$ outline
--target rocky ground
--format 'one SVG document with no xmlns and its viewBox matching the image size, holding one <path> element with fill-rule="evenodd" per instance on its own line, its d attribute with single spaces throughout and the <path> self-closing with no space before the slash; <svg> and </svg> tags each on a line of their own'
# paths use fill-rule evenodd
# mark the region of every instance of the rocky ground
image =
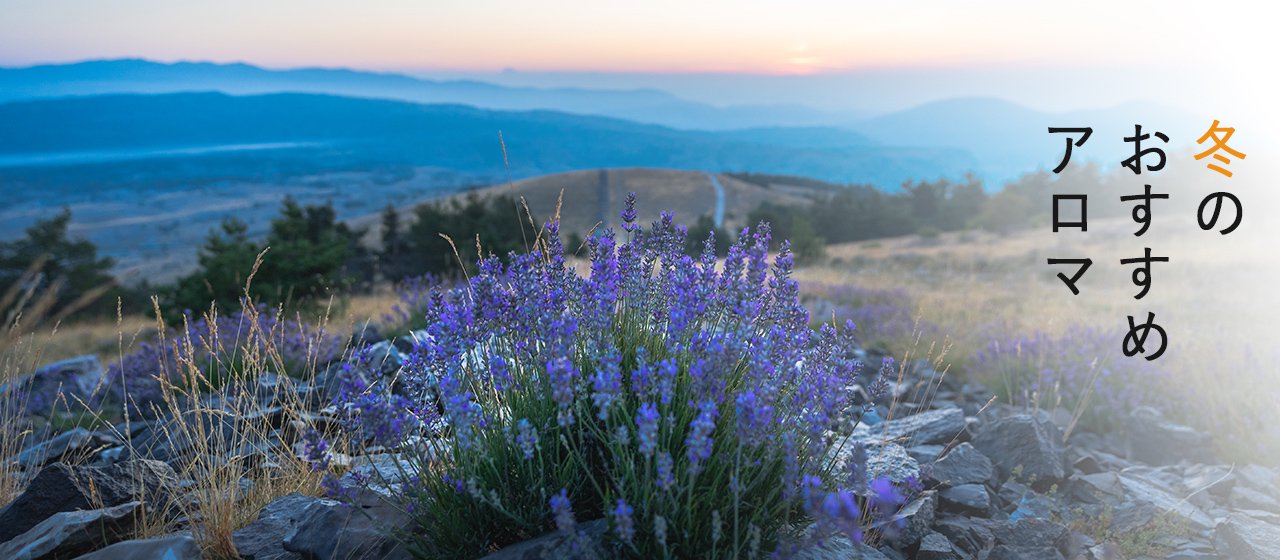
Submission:
<svg viewBox="0 0 1280 560">
<path fill-rule="evenodd" d="M 869 471 L 901 481 L 913 476 L 926 485 L 896 516 L 894 537 L 863 544 L 832 536 L 805 546 L 798 557 L 814 560 L 845 558 L 994 559 L 1280 559 L 1280 470 L 1256 465 L 1228 465 L 1215 461 L 1210 435 L 1169 422 L 1152 409 L 1133 410 L 1123 430 L 1101 435 L 1076 430 L 1064 438 L 1071 416 L 1063 411 L 1029 411 L 992 403 L 989 389 L 944 378 L 939 386 L 925 367 L 917 379 L 896 385 L 894 410 L 878 409 L 882 422 L 870 416 L 843 437 L 866 445 Z M 161 418 L 95 431 L 82 428 L 46 431 L 48 437 L 7 460 L 18 463 L 26 489 L 0 511 L 0 558 L 199 558 L 201 551 L 192 533 L 200 524 L 177 522 L 175 532 L 153 539 L 129 540 L 153 504 L 175 503 L 195 481 L 181 479 L 195 446 L 163 435 L 170 419 Z M 245 559 L 394 558 L 410 556 L 387 531 L 408 526 L 409 520 L 370 489 L 354 494 L 352 504 L 295 493 L 278 498 L 232 538 Z M 325 422 L 327 394 L 334 387 L 323 377 L 295 388 L 313 408 L 285 411 L 273 397 L 263 397 L 258 418 L 272 418 L 275 449 L 298 449 L 297 415 Z M 70 392 L 89 390 L 104 373 L 95 358 L 56 363 L 31 375 L 55 378 Z M 560 558 L 566 550 L 560 536 L 553 534 L 494 552 L 493 559 Z M 394 479 L 398 456 L 384 451 L 351 458 L 347 480 L 376 471 Z M 383 343 L 384 367 L 395 368 L 403 357 L 395 343 Z M 231 437 L 243 416 L 208 432 L 210 437 Z M 603 532 L 603 522 L 583 523 L 588 535 Z M 245 464 L 269 465 L 273 459 L 263 455 Z"/>
</svg>

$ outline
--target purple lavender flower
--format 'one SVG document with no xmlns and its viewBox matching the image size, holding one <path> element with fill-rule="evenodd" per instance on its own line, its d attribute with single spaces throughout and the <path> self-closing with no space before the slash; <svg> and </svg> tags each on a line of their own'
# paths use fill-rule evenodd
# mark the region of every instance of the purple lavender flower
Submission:
<svg viewBox="0 0 1280 560">
<path fill-rule="evenodd" d="M 619 498 L 615 506 L 610 512 L 614 522 L 614 527 L 616 535 L 624 542 L 631 542 L 635 535 L 634 519 L 632 518 L 633 510 L 632 506 L 627 505 L 624 499 Z"/>
<path fill-rule="evenodd" d="M 561 532 L 567 534 L 572 534 L 576 527 L 576 522 L 570 501 L 567 496 L 567 489 L 562 489 L 559 494 L 555 495 L 550 498 L 550 506 L 557 529 Z"/>
<path fill-rule="evenodd" d="M 699 407 L 699 414 L 690 424 L 690 431 L 685 442 L 687 457 L 690 463 L 689 470 L 692 475 L 702 471 L 702 463 L 711 457 L 713 444 L 712 435 L 715 428 L 715 420 L 717 413 L 715 401 L 704 401 Z"/>
<path fill-rule="evenodd" d="M 521 450 L 524 459 L 529 460 L 533 458 L 539 439 L 536 429 L 531 425 L 527 419 L 522 418 L 517 423 L 517 444 Z"/>
<path fill-rule="evenodd" d="M 659 488 L 663 490 L 669 490 L 673 488 L 675 483 L 673 459 L 669 453 L 662 451 L 657 454 L 656 465 L 657 476 L 656 483 Z"/>
<path fill-rule="evenodd" d="M 319 431 L 314 428 L 307 428 L 304 432 L 302 439 L 303 443 L 304 457 L 311 466 L 313 471 L 327 471 L 329 467 L 330 457 L 328 452 L 329 448 L 328 444 L 323 438 Z"/>
<path fill-rule="evenodd" d="M 636 192 L 628 192 L 625 198 L 624 205 L 624 209 L 620 215 L 623 222 L 623 230 L 630 232 L 636 229 L 635 222 L 637 218 L 637 213 L 635 209 L 636 199 Z"/>
<path fill-rule="evenodd" d="M 660 414 L 656 406 L 651 403 L 642 403 L 639 408 L 635 420 L 637 427 L 637 435 L 639 442 L 639 452 L 646 457 L 651 457 L 657 448 L 657 433 Z"/>
<path fill-rule="evenodd" d="M 608 411 L 622 390 L 621 357 L 615 349 L 611 349 L 600 359 L 598 367 L 592 377 L 593 390 L 592 397 L 598 411 L 598 418 L 603 421 L 608 419 Z"/>
<path fill-rule="evenodd" d="M 552 387 L 552 397 L 558 408 L 557 419 L 560 426 L 567 426 L 574 423 L 574 417 L 572 409 L 576 380 L 578 376 L 578 370 L 568 358 L 557 358 L 548 362 L 547 367 L 548 374 Z"/>
</svg>

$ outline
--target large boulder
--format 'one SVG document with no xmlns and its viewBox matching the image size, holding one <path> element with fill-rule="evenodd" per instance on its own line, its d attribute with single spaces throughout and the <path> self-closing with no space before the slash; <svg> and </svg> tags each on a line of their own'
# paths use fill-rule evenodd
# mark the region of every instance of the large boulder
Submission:
<svg viewBox="0 0 1280 560">
<path fill-rule="evenodd" d="M 358 558 L 407 559 L 411 556 L 402 543 L 396 539 L 396 534 L 406 529 L 413 522 L 404 512 L 385 501 L 380 495 L 368 490 L 359 490 L 350 504 L 328 499 L 320 499 L 309 503 L 300 511 L 299 521 L 285 537 L 283 544 L 285 550 L 299 554 L 301 558 L 309 560 L 323 560 L 335 558 Z"/>
<path fill-rule="evenodd" d="M 75 462 L 79 459 L 86 459 L 99 451 L 120 443 L 119 439 L 109 434 L 92 432 L 82 427 L 77 427 L 28 448 L 17 455 L 17 462 L 25 469 L 35 470 L 52 463 L 69 460 Z"/>
<path fill-rule="evenodd" d="M 1139 407 L 1130 413 L 1130 418 L 1126 424 L 1128 457 L 1133 460 L 1151 465 L 1172 464 L 1184 459 L 1196 463 L 1215 463 L 1211 436 L 1204 432 L 1166 420 L 1160 412 L 1150 407 Z"/>
<path fill-rule="evenodd" d="M 142 503 L 135 501 L 104 509 L 61 512 L 49 517 L 19 536 L 0 545 L 0 557 L 9 560 L 49 560 L 61 558 L 73 558 L 118 541 L 131 532 L 141 512 Z"/>
<path fill-rule="evenodd" d="M 1068 473 L 1062 432 L 1050 420 L 1026 414 L 1017 414 L 1000 419 L 987 425 L 973 440 L 974 447 L 993 462 L 1002 477 L 1018 474 L 1017 479 L 1032 482 L 1038 486 L 1047 486 L 1066 477 Z"/>
<path fill-rule="evenodd" d="M 139 560 L 202 560 L 201 550 L 194 538 L 188 535 L 174 535 L 168 537 L 125 541 L 114 544 L 80 557 L 76 560 L 116 560 L 120 559 Z"/>
<path fill-rule="evenodd" d="M 167 464 L 155 461 L 139 460 L 103 467 L 75 467 L 59 463 L 45 467 L 32 479 L 23 493 L 0 511 L 0 542 L 7 541 L 29 530 L 57 513 L 115 506 L 137 500 L 156 507 L 167 502 L 173 488 L 177 488 L 177 476 Z"/>
<path fill-rule="evenodd" d="M 1280 527 L 1241 513 L 1232 513 L 1225 522 L 1219 525 L 1213 537 L 1218 544 L 1219 552 L 1226 552 L 1230 558 L 1241 560 L 1272 560 L 1280 558 Z"/>
<path fill-rule="evenodd" d="M 256 520 L 233 533 L 233 539 L 237 550 L 243 560 L 295 560 L 301 557 L 299 553 L 285 550 L 283 544 L 286 537 L 299 523 L 306 508 L 320 499 L 297 493 L 292 493 L 272 501 L 260 512 Z"/>
<path fill-rule="evenodd" d="M 966 423 L 963 411 L 958 408 L 944 408 L 896 418 L 875 426 L 859 425 L 853 435 L 854 439 L 864 441 L 894 441 L 908 447 L 936 444 L 949 444 L 964 433 Z"/>
</svg>

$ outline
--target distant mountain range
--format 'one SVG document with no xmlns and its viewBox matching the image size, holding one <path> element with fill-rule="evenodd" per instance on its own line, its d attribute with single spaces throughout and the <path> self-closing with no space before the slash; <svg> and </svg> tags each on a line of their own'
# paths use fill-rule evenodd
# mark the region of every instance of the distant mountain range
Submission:
<svg viewBox="0 0 1280 560">
<path fill-rule="evenodd" d="M 607 166 L 653 166 L 695 169 L 789 173 L 842 182 L 864 182 L 895 189 L 902 181 L 976 173 L 992 188 L 1024 172 L 1053 166 L 1061 155 L 1063 138 L 1046 134 L 1048 126 L 1094 126 L 1096 136 L 1076 156 L 1113 164 L 1126 157 L 1124 139 L 1138 122 L 1171 135 L 1175 145 L 1186 145 L 1209 123 L 1171 109 L 1138 103 L 1098 110 L 1048 114 L 995 98 L 953 98 L 871 118 L 824 112 L 801 106 L 719 107 L 683 99 L 661 91 L 509 87 L 474 81 L 430 81 L 401 74 L 335 69 L 271 70 L 245 64 L 161 63 L 130 59 L 0 69 L 0 116 L 0 168 L 35 162 L 33 152 L 48 152 L 44 165 L 119 159 L 126 148 L 134 159 L 181 150 L 188 156 L 225 152 L 227 146 L 251 145 L 271 162 L 281 159 L 280 143 L 295 143 L 291 158 L 305 145 L 334 165 L 349 161 L 439 166 L 460 171 L 491 173 L 500 171 L 496 134 L 501 129 L 508 141 L 511 171 L 520 176 Z"/>
<path fill-rule="evenodd" d="M 182 93 L 155 95 L 109 95 L 12 102 L 0 106 L 0 179 L 10 183 L 59 186 L 56 178 L 70 167 L 76 174 L 67 187 L 75 187 L 83 165 L 107 166 L 140 159 L 176 159 L 239 155 L 266 167 L 276 160 L 312 160 L 318 170 L 388 166 L 434 167 L 498 178 L 508 172 L 516 178 L 570 170 L 615 167 L 649 167 L 718 171 L 753 171 L 810 176 L 841 182 L 869 182 L 891 187 L 911 178 L 961 175 L 978 163 L 958 148 L 883 147 L 855 132 L 837 129 L 758 128 L 733 131 L 688 131 L 622 120 L 549 111 L 497 111 L 458 105 L 426 105 L 395 101 L 294 93 L 242 96 L 213 93 Z M 213 175 L 227 176 L 224 168 Z"/>
<path fill-rule="evenodd" d="M 576 88 L 546 88 L 510 87 L 469 80 L 440 81 L 421 79 L 403 74 L 317 68 L 273 70 L 246 64 L 219 64 L 199 62 L 160 63 L 141 59 L 121 59 L 16 68 L 0 68 L 0 102 L 25 99 L 124 93 L 163 93 L 214 91 L 238 95 L 290 92 L 387 99 L 425 103 L 462 104 L 498 110 L 550 110 L 587 115 L 598 115 L 680 128 L 718 130 L 764 126 L 804 126 L 846 124 L 855 118 L 794 105 L 720 107 L 683 99 L 658 90 L 599 90 Z"/>
</svg>

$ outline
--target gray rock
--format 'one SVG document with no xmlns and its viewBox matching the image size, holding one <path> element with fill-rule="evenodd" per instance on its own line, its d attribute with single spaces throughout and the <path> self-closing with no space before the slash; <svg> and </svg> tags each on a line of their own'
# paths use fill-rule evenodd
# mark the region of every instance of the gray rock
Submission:
<svg viewBox="0 0 1280 560">
<path fill-rule="evenodd" d="M 872 560 L 890 560 L 888 556 L 874 548 L 862 543 L 856 543 L 851 541 L 843 535 L 838 535 L 822 539 L 820 542 L 811 544 L 803 548 L 792 557 L 795 560 L 847 560 L 851 559 Z"/>
<path fill-rule="evenodd" d="M 903 444 L 908 447 L 931 444 L 949 444 L 966 428 L 964 412 L 957 408 L 948 408 L 928 411 L 904 417 L 894 418 L 884 424 L 884 430 L 877 435 L 886 440 L 903 440 Z"/>
<path fill-rule="evenodd" d="M 915 459 L 910 456 L 902 446 L 890 443 L 889 444 L 868 446 L 866 451 L 867 459 L 867 476 L 870 481 L 879 478 L 888 478 L 895 482 L 901 482 L 912 476 L 918 479 L 920 475 L 919 466 Z"/>
<path fill-rule="evenodd" d="M 1194 464 L 1185 469 L 1181 483 L 1182 489 L 1186 494 L 1199 493 L 1206 493 L 1222 499 L 1228 498 L 1232 489 L 1236 486 L 1237 476 L 1232 467 L 1228 465 L 1206 465 Z"/>
<path fill-rule="evenodd" d="M 25 469 L 37 469 L 53 463 L 65 460 L 86 459 L 98 451 L 120 443 L 118 439 L 107 435 L 92 432 L 82 427 L 77 427 L 24 450 L 17 457 L 17 462 Z"/>
<path fill-rule="evenodd" d="M 136 501 L 105 509 L 60 512 L 44 520 L 28 531 L 0 545 L 0 557 L 9 560 L 41 560 L 61 558 L 73 558 L 118 541 L 131 532 L 141 511 L 141 503 Z"/>
<path fill-rule="evenodd" d="M 1126 425 L 1128 458 L 1152 465 L 1172 464 L 1184 459 L 1197 463 L 1213 463 L 1212 439 L 1209 434 L 1166 420 L 1158 410 L 1148 407 L 1139 407 L 1130 414 L 1130 420 Z"/>
<path fill-rule="evenodd" d="M 176 535 L 162 538 L 124 541 L 114 544 L 80 557 L 76 560 L 116 560 L 120 559 L 139 560 L 201 560 L 201 550 L 195 539 L 188 535 Z"/>
<path fill-rule="evenodd" d="M 915 544 L 925 535 L 929 533 L 934 520 L 937 508 L 937 497 L 935 491 L 930 490 L 922 493 L 909 503 L 882 525 L 888 539 L 897 544 L 904 547 Z"/>
<path fill-rule="evenodd" d="M 1025 491 L 1016 502 L 1016 507 L 1010 514 L 1009 520 L 1013 521 L 1021 519 L 1051 519 L 1062 513 L 1060 505 L 1053 497 L 1045 495 L 1032 491 Z"/>
<path fill-rule="evenodd" d="M 1229 502 L 1233 509 L 1245 509 L 1266 511 L 1276 513 L 1280 513 L 1280 502 L 1268 495 L 1264 493 L 1242 485 L 1231 489 L 1229 496 Z"/>
<path fill-rule="evenodd" d="M 963 512 L 983 514 L 989 512 L 991 505 L 990 494 L 984 484 L 966 484 L 944 489 L 939 492 L 939 497 L 945 509 Z"/>
<path fill-rule="evenodd" d="M 1065 450 L 1061 431 L 1053 424 L 1045 419 L 1025 414 L 1017 414 L 996 421 L 986 426 L 973 441 L 973 446 L 992 461 L 1003 477 L 1017 472 L 1019 480 L 1031 482 L 1038 487 L 1046 487 L 1067 476 Z"/>
<path fill-rule="evenodd" d="M 914 557 L 918 560 L 960 560 L 960 555 L 947 537 L 937 532 L 930 532 L 921 539 L 919 547 Z"/>
<path fill-rule="evenodd" d="M 945 446 L 941 445 L 919 445 L 907 449 L 908 454 L 912 456 L 921 465 L 933 463 L 942 455 L 945 450 Z"/>
<path fill-rule="evenodd" d="M 305 508 L 320 499 L 296 493 L 292 493 L 272 501 L 260 512 L 256 520 L 233 533 L 233 539 L 237 550 L 244 560 L 294 560 L 302 557 L 298 553 L 285 550 L 283 544 L 285 537 L 298 523 Z"/>
<path fill-rule="evenodd" d="M 1113 472 L 1102 472 L 1099 473 L 1073 477 L 1074 486 L 1086 490 L 1083 494 L 1078 493 L 1077 496 L 1086 496 L 1090 498 L 1090 503 L 1104 503 L 1114 505 L 1119 503 L 1125 499 L 1124 488 L 1119 476 Z"/>
<path fill-rule="evenodd" d="M 1008 553 L 1014 553 L 1016 558 L 1055 558 L 1063 556 L 1060 551 L 1068 543 L 1069 533 L 1064 525 L 1046 519 L 1024 518 L 1011 522 L 998 524 L 992 528 L 997 546 L 991 557 L 1007 558 Z"/>
<path fill-rule="evenodd" d="M 994 536 L 990 528 L 992 521 L 981 519 L 975 519 L 964 517 L 947 517 L 935 522 L 934 529 L 945 536 L 969 558 L 981 557 L 994 546 Z"/>
<path fill-rule="evenodd" d="M 399 493 L 405 481 L 417 474 L 414 463 L 398 454 L 386 453 L 380 453 L 371 455 L 362 455 L 354 460 L 350 470 L 340 478 L 343 487 L 366 487 L 386 497 L 390 497 Z"/>
<path fill-rule="evenodd" d="M 132 501 L 139 501 L 150 504 L 166 504 L 170 490 L 177 487 L 177 477 L 169 466 L 161 462 L 141 460 L 103 467 L 75 467 L 59 463 L 45 467 L 30 482 L 25 490 L 0 512 L 0 542 L 9 540 L 31 529 L 41 522 L 59 512 L 115 506 Z"/>
<path fill-rule="evenodd" d="M 995 546 L 986 559 L 988 560 L 1066 560 L 1061 552 L 1056 549 L 1047 547 L 1027 548 L 1021 548 L 1003 544 Z M 1117 557 L 1107 556 L 1105 560 L 1112 560 Z"/>
<path fill-rule="evenodd" d="M 1084 474 L 1095 474 L 1104 471 L 1097 458 L 1092 454 L 1085 452 L 1081 452 L 1072 462 L 1072 468 Z"/>
<path fill-rule="evenodd" d="M 1247 486 L 1255 490 L 1266 493 L 1274 498 L 1280 499 L 1280 473 L 1275 469 L 1270 469 L 1254 464 L 1250 464 L 1239 468 L 1237 472 L 1240 476 L 1241 481 Z"/>
<path fill-rule="evenodd" d="M 1171 494 L 1169 490 L 1154 483 L 1131 475 L 1126 472 L 1121 474 L 1119 478 L 1128 499 L 1138 503 L 1144 503 L 1151 504 L 1158 511 L 1174 513 L 1188 521 L 1200 530 L 1212 530 L 1216 525 L 1215 521 L 1201 510 L 1182 498 Z"/>
<path fill-rule="evenodd" d="M 972 444 L 966 442 L 958 445 L 933 464 L 929 472 L 930 478 L 938 482 L 955 486 L 974 483 L 983 483 L 992 478 L 993 466 L 989 458 L 976 449 Z"/>
<path fill-rule="evenodd" d="M 410 558 L 408 551 L 395 537 L 395 533 L 405 530 L 412 520 L 372 491 L 361 490 L 350 504 L 322 498 L 306 505 L 300 515 L 300 520 L 286 536 L 283 543 L 284 550 L 297 553 L 305 560 L 373 557 L 388 559 Z"/>
<path fill-rule="evenodd" d="M 1113 509 L 1112 518 L 1109 529 L 1115 534 L 1126 534 L 1147 526 L 1156 518 L 1157 510 L 1149 503 L 1140 503 L 1128 502 Z"/>
<path fill-rule="evenodd" d="M 595 559 L 607 557 L 603 545 L 603 537 L 607 529 L 607 523 L 603 520 L 596 520 L 579 524 L 574 535 L 568 535 L 558 532 L 549 533 L 528 541 L 508 546 L 486 556 L 481 560 L 580 560 Z"/>
<path fill-rule="evenodd" d="M 1237 560 L 1272 560 L 1280 558 L 1280 527 L 1239 513 L 1233 513 L 1215 530 L 1214 541 L 1220 543 L 1219 551 L 1229 554 L 1230 558 Z"/>
</svg>

